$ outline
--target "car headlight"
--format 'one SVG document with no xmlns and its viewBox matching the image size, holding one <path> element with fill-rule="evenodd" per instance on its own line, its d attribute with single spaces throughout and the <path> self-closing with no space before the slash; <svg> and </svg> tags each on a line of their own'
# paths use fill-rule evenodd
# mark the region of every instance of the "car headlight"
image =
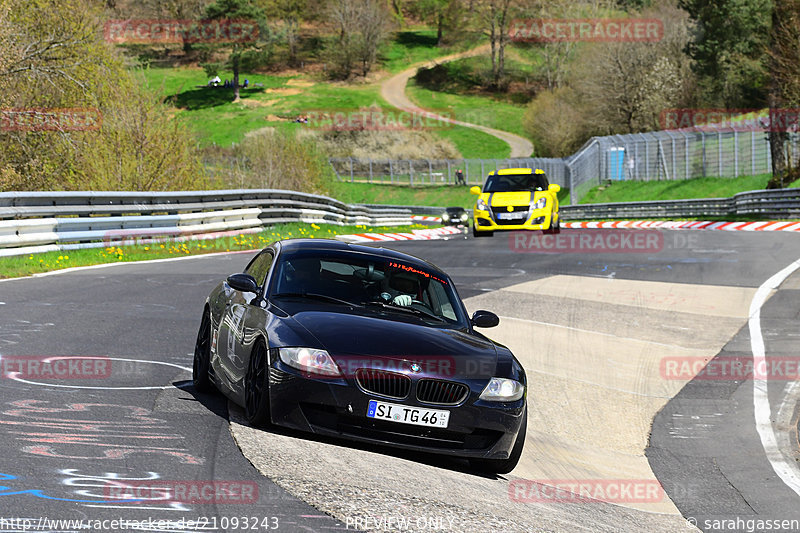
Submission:
<svg viewBox="0 0 800 533">
<path fill-rule="evenodd" d="M 483 199 L 479 198 L 477 201 L 476 206 L 476 210 L 483 211 L 488 211 L 489 209 L 488 205 L 486 203 Z"/>
<path fill-rule="evenodd" d="M 448 221 L 450 217 L 449 216 L 449 215 L 445 213 L 441 217 L 443 221 Z"/>
<path fill-rule="evenodd" d="M 466 222 L 468 219 L 468 215 L 465 213 L 461 215 L 460 218 L 461 221 Z"/>
<path fill-rule="evenodd" d="M 532 207 L 532 209 L 536 210 L 537 209 L 541 209 L 545 207 L 547 203 L 547 199 L 544 197 L 542 197 L 534 203 Z"/>
<path fill-rule="evenodd" d="M 524 393 L 524 387 L 520 382 L 510 379 L 493 377 L 489 382 L 480 395 L 480 400 L 495 401 L 515 401 L 521 398 Z"/>
<path fill-rule="evenodd" d="M 290 366 L 299 370 L 318 375 L 332 377 L 338 377 L 342 376 L 341 372 L 338 367 L 329 354 L 325 350 L 300 347 L 293 347 L 291 348 L 279 348 L 279 353 L 281 361 Z"/>
</svg>

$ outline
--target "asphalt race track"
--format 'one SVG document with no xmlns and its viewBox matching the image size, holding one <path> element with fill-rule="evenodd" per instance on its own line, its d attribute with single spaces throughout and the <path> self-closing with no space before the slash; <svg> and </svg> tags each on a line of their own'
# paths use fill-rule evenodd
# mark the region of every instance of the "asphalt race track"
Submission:
<svg viewBox="0 0 800 533">
<path fill-rule="evenodd" d="M 631 250 L 562 248 L 555 254 L 499 234 L 492 238 L 382 244 L 428 259 L 452 274 L 470 312 L 483 307 L 501 314 L 501 325 L 484 333 L 508 345 L 525 365 L 529 380 L 528 438 L 521 463 L 513 473 L 495 478 L 479 476 L 458 460 L 367 447 L 285 431 L 258 431 L 239 424 L 240 413 L 219 396 L 195 394 L 191 385 L 191 357 L 203 299 L 220 279 L 243 268 L 251 254 L 231 254 L 102 267 L 0 282 L 0 353 L 3 365 L 22 365 L 28 356 L 53 356 L 74 370 L 68 379 L 43 379 L 40 371 L 0 378 L 0 531 L 326 531 L 343 530 L 424 531 L 692 531 L 800 530 L 800 479 L 797 423 L 800 274 L 792 270 L 763 288 L 765 282 L 800 258 L 800 242 L 794 234 L 748 232 L 660 231 L 641 248 Z M 761 357 L 772 372 L 757 376 L 732 373 L 733 364 L 750 362 Z M 570 481 L 599 500 L 570 498 L 568 491 L 544 490 Z M 635 230 L 603 230 L 607 244 Z M 152 488 L 129 495 L 118 489 L 125 482 Z M 211 497 L 201 491 L 215 482 L 229 488 Z"/>
</svg>

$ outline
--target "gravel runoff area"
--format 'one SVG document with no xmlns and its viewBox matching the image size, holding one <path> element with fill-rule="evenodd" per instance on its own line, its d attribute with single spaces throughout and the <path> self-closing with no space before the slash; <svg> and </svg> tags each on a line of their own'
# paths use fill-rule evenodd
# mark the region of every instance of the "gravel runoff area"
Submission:
<svg viewBox="0 0 800 533">
<path fill-rule="evenodd" d="M 466 464 L 453 459 L 399 452 L 326 439 L 316 439 L 312 436 L 278 429 L 265 431 L 247 426 L 240 408 L 229 402 L 231 433 L 244 455 L 258 470 L 294 496 L 339 520 L 348 529 L 367 531 L 389 531 L 510 532 L 529 533 L 533 531 L 549 532 L 690 531 L 686 526 L 677 525 L 674 516 L 643 512 L 603 502 L 555 504 L 516 503 L 509 496 L 509 484 L 514 476 L 489 478 L 466 471 Z"/>
</svg>

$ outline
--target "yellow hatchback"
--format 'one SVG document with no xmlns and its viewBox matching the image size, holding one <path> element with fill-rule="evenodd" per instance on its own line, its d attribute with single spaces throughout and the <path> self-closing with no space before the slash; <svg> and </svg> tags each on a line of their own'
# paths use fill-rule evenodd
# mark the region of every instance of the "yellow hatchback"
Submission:
<svg viewBox="0 0 800 533">
<path fill-rule="evenodd" d="M 557 195 L 561 186 L 549 183 L 543 169 L 513 168 L 494 171 L 489 174 L 482 190 L 476 186 L 471 188 L 470 192 L 479 196 L 473 211 L 473 236 L 491 236 L 495 230 L 542 230 L 548 233 L 558 233 L 560 229 L 559 206 Z"/>
</svg>

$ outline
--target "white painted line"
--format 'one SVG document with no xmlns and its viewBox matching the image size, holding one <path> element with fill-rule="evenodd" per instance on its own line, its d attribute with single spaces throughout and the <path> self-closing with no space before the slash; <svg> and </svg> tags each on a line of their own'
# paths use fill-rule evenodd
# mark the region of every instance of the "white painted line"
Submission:
<svg viewBox="0 0 800 533">
<path fill-rule="evenodd" d="M 559 324 L 543 322 L 529 319 L 498 315 L 498 318 L 505 320 L 509 320 L 520 321 L 545 326 L 552 328 L 559 328 L 577 332 L 613 338 L 620 340 L 644 343 L 657 346 L 661 346 L 669 348 L 677 348 L 684 349 L 684 347 L 672 344 L 669 344 L 646 340 L 629 337 L 625 337 L 609 333 L 592 330 L 588 330 Z"/>
<path fill-rule="evenodd" d="M 254 249 L 252 250 L 243 250 L 227 252 L 217 252 L 213 253 L 189 255 L 177 257 L 148 260 L 116 262 L 74 267 L 46 272 L 33 274 L 28 276 L 0 279 L 0 283 L 5 282 L 26 279 L 44 277 L 87 270 L 91 270 L 111 267 L 123 265 L 135 265 L 176 261 L 235 254 L 254 253 L 262 249 Z"/>
<path fill-rule="evenodd" d="M 781 452 L 771 419 L 771 409 L 768 396 L 768 375 L 762 375 L 758 372 L 754 372 L 753 387 L 754 416 L 758 433 L 767 458 L 775 472 L 787 486 L 800 496 L 800 470 L 795 463 L 789 462 Z M 758 289 L 751 303 L 750 309 L 749 330 L 754 363 L 754 368 L 764 368 L 766 364 L 765 347 L 760 322 L 760 314 L 761 308 L 772 290 L 777 289 L 784 280 L 800 268 L 800 258 L 765 281 Z"/>
<path fill-rule="evenodd" d="M 175 385 L 155 386 L 138 386 L 124 387 L 102 386 L 89 386 L 67 385 L 52 383 L 45 383 L 28 380 L 18 377 L 17 372 L 9 372 L 7 378 L 23 383 L 47 387 L 78 389 L 101 390 L 162 390 L 175 388 Z M 78 356 L 52 356 L 53 359 L 67 359 L 71 358 L 84 359 L 99 359 L 117 361 L 134 362 L 169 366 L 183 370 L 187 372 L 192 372 L 192 369 L 168 362 L 123 358 L 107 357 Z"/>
</svg>

